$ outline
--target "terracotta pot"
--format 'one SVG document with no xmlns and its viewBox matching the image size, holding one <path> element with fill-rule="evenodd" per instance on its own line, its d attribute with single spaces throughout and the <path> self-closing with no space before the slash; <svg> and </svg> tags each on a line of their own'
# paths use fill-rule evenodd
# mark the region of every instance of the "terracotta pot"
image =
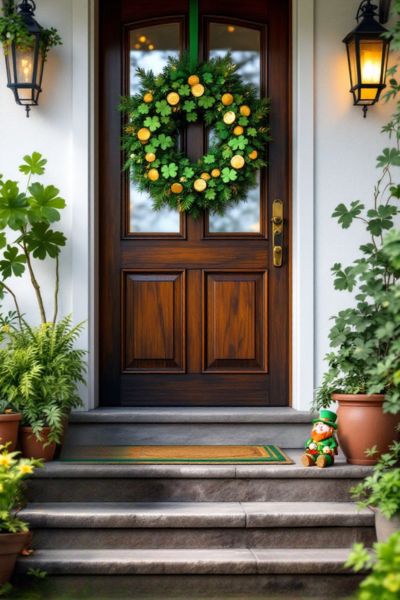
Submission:
<svg viewBox="0 0 400 600">
<path fill-rule="evenodd" d="M 21 417 L 20 413 L 7 413 L 3 414 L 0 414 L 0 444 L 6 444 L 10 442 L 9 451 L 13 451 L 15 450 L 18 438 L 18 430 Z"/>
<path fill-rule="evenodd" d="M 338 417 L 338 438 L 340 446 L 350 464 L 365 465 L 373 465 L 377 463 L 381 454 L 385 453 L 394 440 L 399 439 L 399 434 L 395 429 L 400 420 L 400 416 L 384 413 L 382 406 L 385 398 L 382 394 L 373 395 L 353 394 L 333 394 L 331 398 L 339 404 L 337 413 Z M 379 450 L 373 457 L 369 457 L 365 454 L 366 450 L 375 446 Z"/>
<path fill-rule="evenodd" d="M 53 460 L 56 448 L 56 443 L 53 442 L 45 446 L 51 429 L 48 427 L 43 428 L 41 434 L 41 440 L 38 440 L 33 433 L 31 427 L 20 427 L 20 438 L 21 448 L 23 455 L 28 458 L 43 459 L 45 462 Z"/>
<path fill-rule="evenodd" d="M 54 459 L 57 460 L 60 458 L 61 453 L 64 442 L 68 428 L 69 424 L 69 420 L 70 414 L 64 416 L 63 421 L 63 428 L 61 436 L 60 442 L 56 447 L 55 456 L 54 454 Z"/>
<path fill-rule="evenodd" d="M 378 542 L 385 542 L 391 535 L 400 530 L 400 514 L 395 515 L 389 519 L 386 518 L 379 509 L 374 508 L 375 516 L 375 525 L 377 538 Z"/>
<path fill-rule="evenodd" d="M 0 585 L 3 585 L 8 582 L 12 575 L 18 555 L 24 547 L 28 544 L 30 537 L 30 532 L 25 532 L 23 533 L 0 533 Z"/>
</svg>

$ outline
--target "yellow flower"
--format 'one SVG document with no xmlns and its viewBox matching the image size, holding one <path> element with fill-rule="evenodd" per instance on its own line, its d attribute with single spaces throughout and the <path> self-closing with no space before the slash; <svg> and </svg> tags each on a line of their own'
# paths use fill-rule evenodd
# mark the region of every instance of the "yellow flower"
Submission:
<svg viewBox="0 0 400 600">
<path fill-rule="evenodd" d="M 393 593 L 400 591 L 400 574 L 398 573 L 389 573 L 385 578 L 383 582 L 384 587 L 388 590 Z"/>
<path fill-rule="evenodd" d="M 12 458 L 10 454 L 4 454 L 0 455 L 0 466 L 7 468 L 10 468 L 12 464 Z"/>
<path fill-rule="evenodd" d="M 31 465 L 27 464 L 20 464 L 18 467 L 19 472 L 24 475 L 33 473 L 33 468 Z"/>
</svg>

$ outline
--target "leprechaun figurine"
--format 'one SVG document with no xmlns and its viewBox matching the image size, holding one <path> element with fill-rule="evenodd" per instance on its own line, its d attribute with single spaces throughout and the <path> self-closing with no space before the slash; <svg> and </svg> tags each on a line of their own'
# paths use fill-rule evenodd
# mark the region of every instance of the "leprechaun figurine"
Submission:
<svg viewBox="0 0 400 600">
<path fill-rule="evenodd" d="M 301 458 L 301 464 L 306 467 L 317 465 L 320 469 L 334 464 L 334 455 L 338 453 L 337 450 L 338 444 L 335 437 L 337 415 L 333 412 L 328 410 L 321 410 L 319 418 L 313 420 L 313 427 L 311 433 L 311 437 L 305 442 L 305 453 Z"/>
</svg>

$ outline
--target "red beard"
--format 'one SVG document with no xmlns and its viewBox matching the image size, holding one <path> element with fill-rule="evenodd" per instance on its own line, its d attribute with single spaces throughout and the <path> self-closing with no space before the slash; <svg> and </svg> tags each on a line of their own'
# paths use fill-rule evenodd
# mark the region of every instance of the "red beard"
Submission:
<svg viewBox="0 0 400 600">
<path fill-rule="evenodd" d="M 327 431 L 323 433 L 317 433 L 314 429 L 311 433 L 311 437 L 314 442 L 319 442 L 325 439 L 332 437 L 334 430 L 335 429 L 331 428 Z"/>
</svg>

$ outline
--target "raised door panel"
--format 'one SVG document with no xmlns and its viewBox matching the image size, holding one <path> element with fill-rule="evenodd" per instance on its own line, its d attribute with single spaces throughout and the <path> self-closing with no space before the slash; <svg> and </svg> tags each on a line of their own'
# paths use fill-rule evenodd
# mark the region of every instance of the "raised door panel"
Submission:
<svg viewBox="0 0 400 600">
<path fill-rule="evenodd" d="M 204 272 L 204 371 L 223 372 L 266 372 L 267 364 L 266 324 L 267 294 L 266 286 L 267 280 L 266 272 Z"/>
<path fill-rule="evenodd" d="M 184 272 L 164 272 L 160 273 L 138 272 L 125 272 L 123 284 L 123 310 L 125 325 L 122 330 L 123 340 L 124 371 L 152 372 L 184 372 L 185 343 L 184 310 Z"/>
</svg>

